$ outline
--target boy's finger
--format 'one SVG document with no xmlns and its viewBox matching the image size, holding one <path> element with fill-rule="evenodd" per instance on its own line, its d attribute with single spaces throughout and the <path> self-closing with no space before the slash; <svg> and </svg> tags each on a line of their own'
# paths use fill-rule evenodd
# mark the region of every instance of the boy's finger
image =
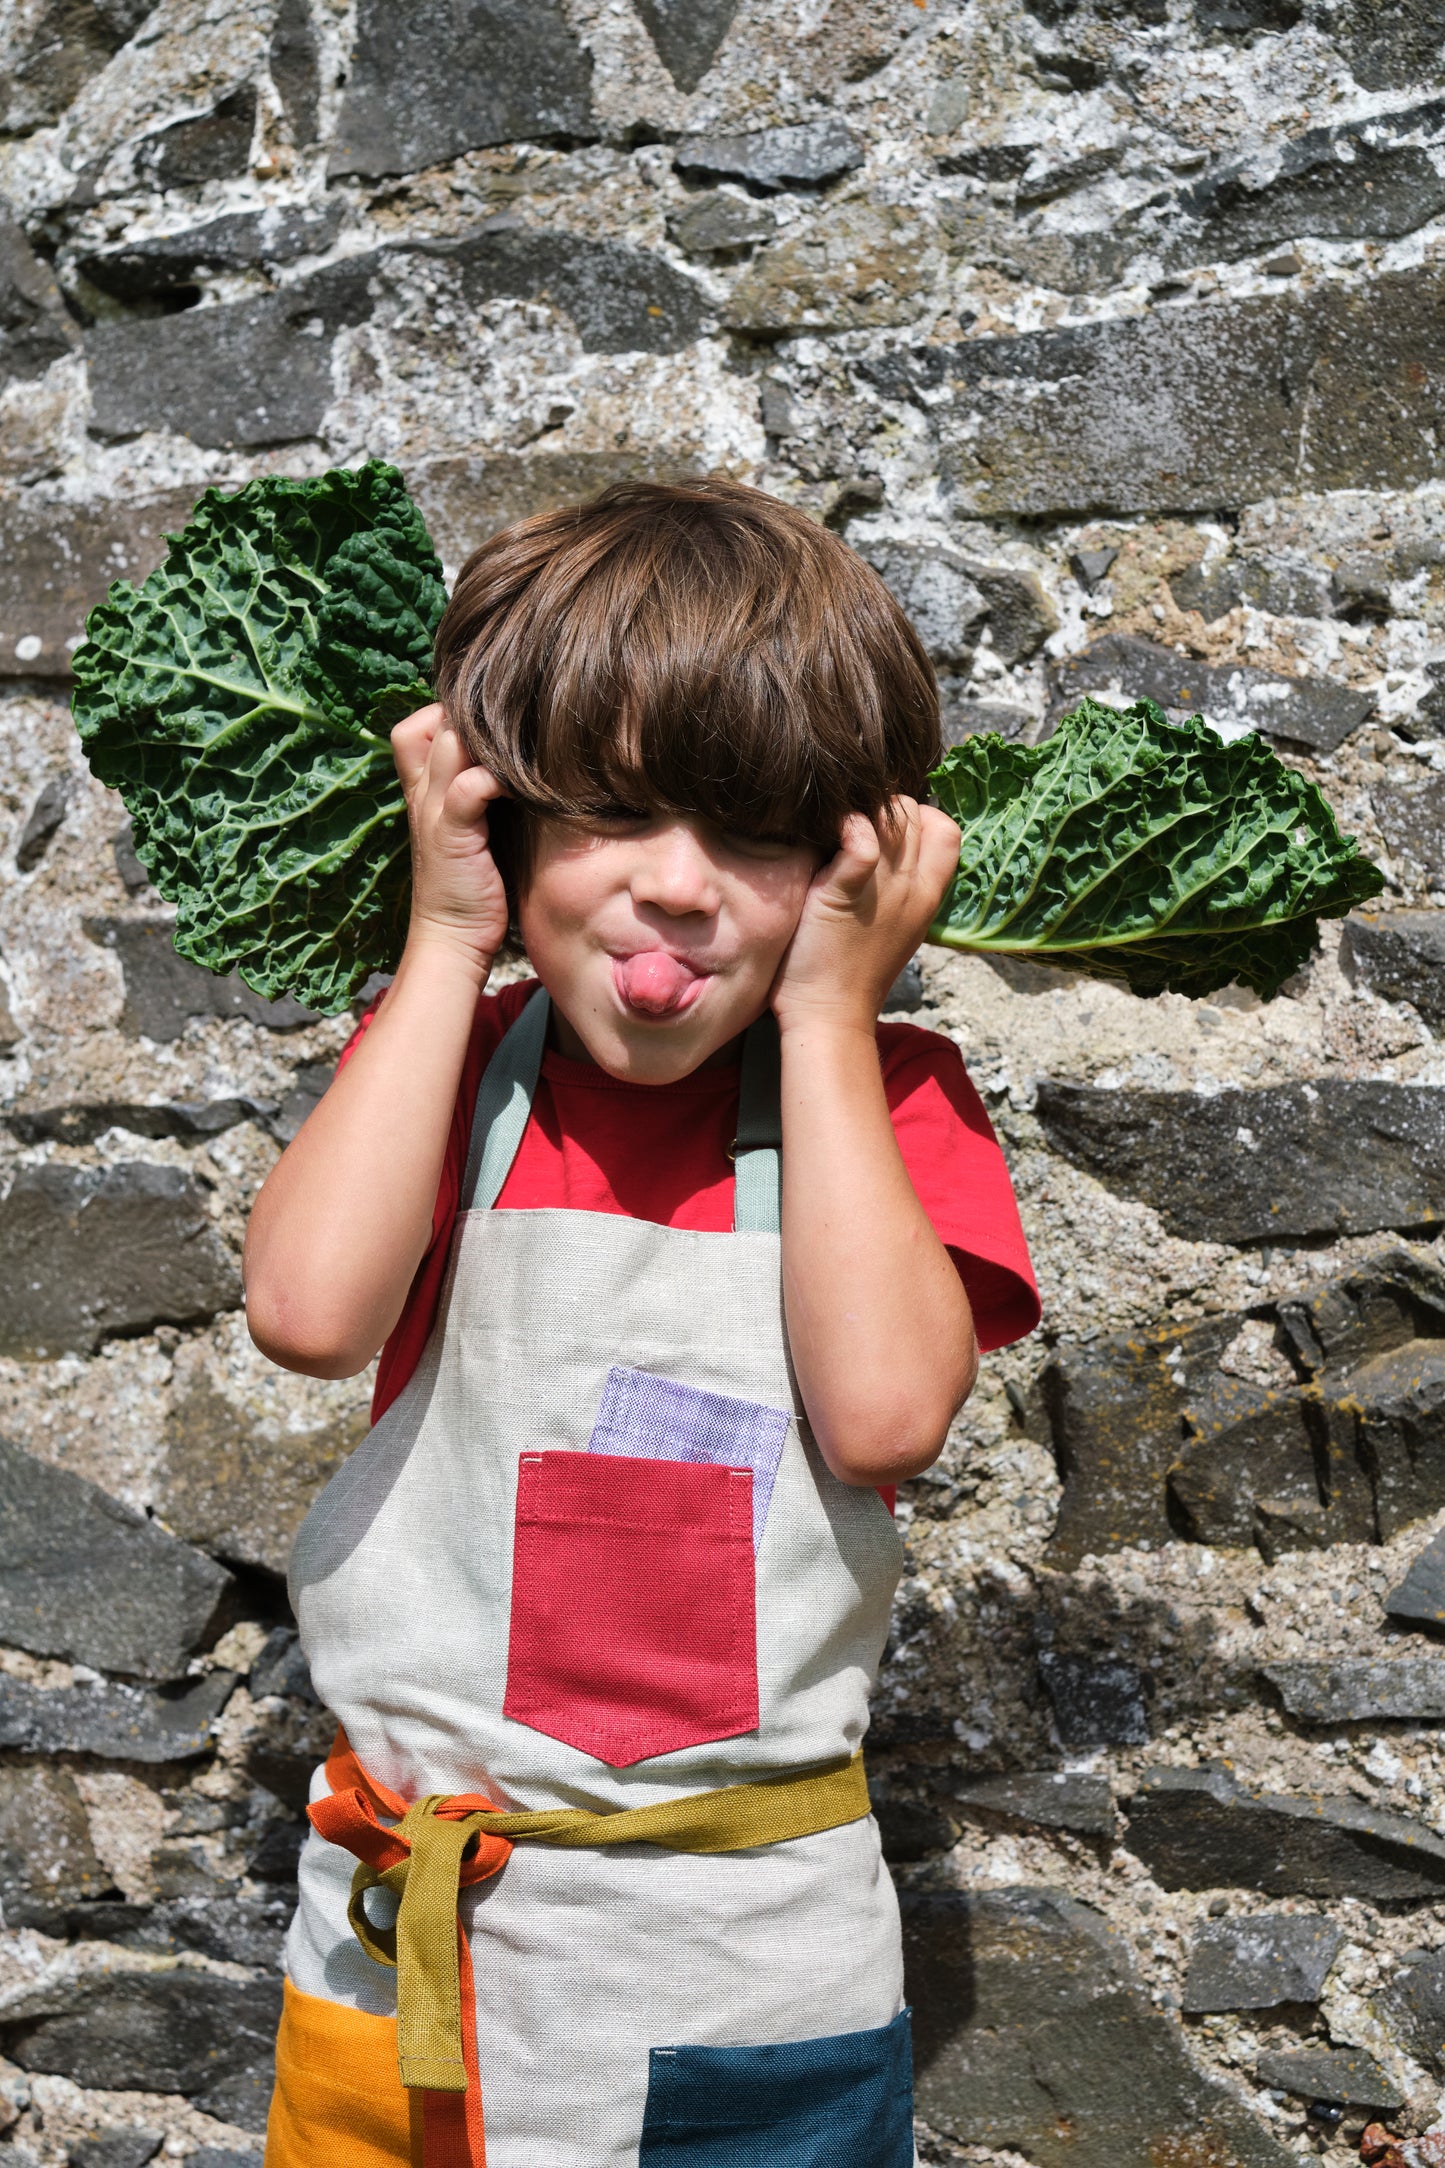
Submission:
<svg viewBox="0 0 1445 2168">
<path fill-rule="evenodd" d="M 877 870 L 882 854 L 879 836 L 873 823 L 862 814 L 851 814 L 844 820 L 840 832 L 838 851 L 816 876 L 815 885 L 835 892 L 850 900 L 860 894 Z"/>
<path fill-rule="evenodd" d="M 446 712 L 440 703 L 430 703 L 405 718 L 391 730 L 390 739 L 394 762 L 404 790 L 409 793 L 420 781 L 425 772 L 430 748 Z"/>
<path fill-rule="evenodd" d="M 444 818 L 456 820 L 470 826 L 480 819 L 490 805 L 508 795 L 505 787 L 491 771 L 478 765 L 472 765 L 457 775 L 446 789 L 442 810 Z"/>
<path fill-rule="evenodd" d="M 941 895 L 958 868 L 962 837 L 959 826 L 938 808 L 924 807 L 921 811 L 918 874 L 921 881 Z"/>
<path fill-rule="evenodd" d="M 474 765 L 472 758 L 459 734 L 450 722 L 443 717 L 432 738 L 426 764 L 427 789 L 443 796 L 459 775 Z"/>
</svg>

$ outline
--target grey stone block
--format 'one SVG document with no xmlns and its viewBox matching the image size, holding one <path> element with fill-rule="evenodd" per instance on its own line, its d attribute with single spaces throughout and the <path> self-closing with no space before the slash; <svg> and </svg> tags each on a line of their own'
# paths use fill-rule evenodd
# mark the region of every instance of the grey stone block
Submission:
<svg viewBox="0 0 1445 2168">
<path fill-rule="evenodd" d="M 305 147 L 316 141 L 321 84 L 321 53 L 308 0 L 280 0 L 268 49 L 268 69 L 280 100 L 293 143 Z"/>
<path fill-rule="evenodd" d="M 935 1806 L 915 1800 L 874 1797 L 873 1812 L 879 1826 L 883 1859 L 893 1863 L 917 1862 L 947 1849 L 957 1840 L 958 1826 Z"/>
<path fill-rule="evenodd" d="M 1347 974 L 1386 999 L 1409 1002 L 1436 1034 L 1445 1031 L 1445 912 L 1422 911 L 1374 912 L 1355 912 L 1343 924 L 1340 955 Z"/>
<path fill-rule="evenodd" d="M 15 852 L 17 871 L 31 873 L 45 858 L 51 841 L 64 819 L 70 796 L 70 778 L 67 772 L 49 777 L 37 796 L 21 830 Z"/>
<path fill-rule="evenodd" d="M 686 93 L 694 91 L 716 58 L 737 11 L 738 0 L 637 0 L 637 10 L 663 63 L 678 89 Z"/>
<path fill-rule="evenodd" d="M 11 1114 L 5 1124 L 22 1144 L 52 1141 L 74 1146 L 92 1143 L 115 1127 L 148 1138 L 169 1137 L 189 1141 L 215 1136 L 243 1123 L 265 1119 L 269 1129 L 276 1106 L 243 1099 L 220 1099 L 207 1102 L 144 1104 L 102 1101 L 73 1103 Z"/>
<path fill-rule="evenodd" d="M 776 231 L 776 216 L 768 206 L 721 190 L 711 190 L 695 198 L 685 210 L 669 219 L 669 230 L 677 245 L 690 255 L 699 256 L 745 248 L 769 240 Z M 774 434 L 787 433 L 773 429 Z"/>
<path fill-rule="evenodd" d="M 194 1380 L 173 1396 L 164 1431 L 164 1456 L 158 1485 L 158 1506 L 168 1525 L 178 1534 L 231 1563 L 285 1572 L 294 1532 L 326 1484 L 365 1435 L 369 1419 L 362 1405 L 346 1418 L 317 1428 L 292 1430 L 224 1397 L 203 1381 Z"/>
<path fill-rule="evenodd" d="M 194 503 L 194 490 L 183 490 L 135 505 L 105 503 L 53 504 L 26 499 L 0 499 L 0 678 L 68 678 L 72 651 L 79 642 L 88 610 L 103 599 L 112 579 L 142 580 L 164 555 L 166 530 L 180 528 Z"/>
<path fill-rule="evenodd" d="M 1035 1773 L 1002 1774 L 969 1778 L 952 1786 L 952 1797 L 961 1808 L 1045 1828 L 1060 1828 L 1087 1835 L 1112 1836 L 1116 1820 L 1109 1780 L 1103 1776 L 1047 1771 Z"/>
<path fill-rule="evenodd" d="M 192 1018 L 239 1017 L 275 1031 L 291 1031 L 316 1021 L 316 1014 L 288 996 L 272 1002 L 252 991 L 235 973 L 222 977 L 178 955 L 174 947 L 174 920 L 97 918 L 85 921 L 86 934 L 118 955 L 124 979 L 125 999 L 119 1026 L 127 1035 L 168 1042 L 179 1038 Z"/>
<path fill-rule="evenodd" d="M 331 364 L 332 340 L 339 329 L 364 322 L 372 313 L 375 258 L 361 257 L 321 270 L 272 295 L 164 316 L 98 323 L 85 335 L 91 387 L 91 431 L 102 438 L 123 439 L 150 430 L 168 430 L 204 446 L 255 447 L 313 437 L 334 397 Z"/>
<path fill-rule="evenodd" d="M 1431 775 L 1414 784 L 1381 784 L 1371 791 L 1371 801 L 1388 850 L 1414 869 L 1430 890 L 1445 889 L 1445 776 Z"/>
<path fill-rule="evenodd" d="M 296 1629 L 283 1626 L 273 1629 L 256 1660 L 248 1677 L 248 1687 L 253 1699 L 276 1695 L 294 1697 L 319 1707 L 309 1669 Z"/>
<path fill-rule="evenodd" d="M 107 1339 L 149 1329 L 158 1323 L 197 1324 L 242 1303 L 237 1266 L 214 1230 L 198 1184 L 182 1168 L 132 1161 L 101 1168 L 57 1164 L 21 1167 L 0 1207 L 0 1352 L 29 1358 L 66 1351 L 95 1352 Z"/>
<path fill-rule="evenodd" d="M 24 2069 L 67 2077 L 75 2084 L 101 2089 L 185 2094 L 197 2105 L 250 2129 L 263 2130 L 282 1995 L 280 1979 L 237 1980 L 189 1968 L 80 1977 L 36 1997 L 51 2009 L 15 2026 L 6 2051 Z"/>
<path fill-rule="evenodd" d="M 1218 1371 L 1218 1358 L 1243 1321 L 1239 1315 L 1057 1351 L 1040 1376 L 1040 1391 L 1066 1486 L 1047 1555 L 1054 1565 L 1075 1566 L 1086 1552 L 1187 1538 L 1219 1544 L 1257 1544 L 1269 1559 L 1282 1551 L 1387 1539 L 1407 1522 L 1445 1506 L 1445 1281 L 1430 1259 L 1393 1249 L 1278 1305 L 1278 1340 L 1305 1383 L 1264 1389 Z"/>
<path fill-rule="evenodd" d="M 1244 1243 L 1415 1228 L 1445 1215 L 1445 1092 L 1436 1087 L 1323 1079 L 1318 1084 L 1227 1091 L 1207 1097 L 1186 1092 L 1122 1091 L 1049 1083 L 1039 1088 L 1038 1117 L 1053 1148 L 1123 1195 L 1139 1198 L 1157 1210 L 1168 1231 L 1187 1240 Z"/>
<path fill-rule="evenodd" d="M 274 1137 L 283 1144 L 291 1142 L 329 1087 L 335 1073 L 334 1063 L 312 1063 L 303 1065 L 295 1072 L 292 1085 L 275 1108 L 267 1115 L 267 1126 Z"/>
<path fill-rule="evenodd" d="M 1308 2048 L 1300 2051 L 1269 2053 L 1260 2056 L 1256 2073 L 1261 2084 L 1287 2091 L 1302 2099 L 1388 2110 L 1402 2106 L 1405 2097 L 1401 2088 L 1363 2050 Z"/>
<path fill-rule="evenodd" d="M 1397 137 L 1420 130 L 1432 138 L 1440 134 L 1442 110 L 1436 105 L 1360 125 L 1310 130 L 1285 146 L 1276 172 L 1262 184 L 1249 164 L 1229 164 L 1211 173 L 1167 203 L 1167 214 L 1191 223 L 1166 249 L 1168 260 L 1175 263 L 1239 258 L 1308 236 L 1344 239 L 1389 238 L 1411 232 L 1445 209 L 1445 181 L 1424 147 L 1398 143 Z"/>
<path fill-rule="evenodd" d="M 0 63 L 0 128 L 7 134 L 23 135 L 56 122 L 87 81 L 101 71 L 153 8 L 156 0 L 103 0 L 101 5 L 76 6 L 53 0 L 42 8 L 10 11 L 4 58 Z"/>
<path fill-rule="evenodd" d="M 92 285 L 115 298 L 132 303 L 176 291 L 205 275 L 287 264 L 330 247 L 342 222 L 343 207 L 335 202 L 318 210 L 282 208 L 227 214 L 169 235 L 147 236 L 125 247 L 88 253 L 77 259 L 76 271 Z"/>
<path fill-rule="evenodd" d="M 1287 1713 L 1309 1723 L 1327 1725 L 1367 1719 L 1389 1719 L 1431 1723 L 1445 1721 L 1445 1658 L 1344 1658 L 1328 1661 L 1296 1659 L 1264 1664 L 1260 1672 L 1279 1692 Z"/>
<path fill-rule="evenodd" d="M 1188 2014 L 1256 2009 L 1319 2000 L 1327 1975 L 1346 1939 L 1345 1930 L 1329 1919 L 1311 1914 L 1266 1913 L 1203 1923 L 1193 1941 L 1181 2004 Z"/>
<path fill-rule="evenodd" d="M 1135 1744 L 1145 1742 L 1150 1735 L 1142 1672 L 1134 1665 L 1118 1660 L 1096 1659 L 1046 1649 L 1038 1657 L 1039 1671 L 1052 1705 L 1056 1726 L 1064 1746 L 1071 1750 L 1110 1744 Z"/>
<path fill-rule="evenodd" d="M 1352 1500 L 1332 1499 L 1333 1513 L 1326 1511 L 1318 1493 L 1319 1425 L 1314 1407 L 1299 1394 L 1221 1391 L 1210 1405 L 1185 1417 L 1178 1456 L 1169 1469 L 1167 1487 L 1179 1532 L 1200 1543 L 1245 1546 L 1260 1539 L 1259 1514 L 1264 1507 L 1275 1548 L 1312 1547 L 1286 1541 L 1280 1524 L 1283 1519 L 1312 1511 L 1321 1517 L 1316 1529 L 1322 1541 L 1372 1540 L 1375 1520 L 1368 1493 L 1362 1485 L 1358 1512 L 1347 1513 Z M 1304 1523 L 1296 1533 L 1311 1532 Z"/>
<path fill-rule="evenodd" d="M 953 386 L 953 399 L 940 420 L 941 464 L 964 514 L 981 517 L 1207 510 L 1303 489 L 1409 487 L 1434 472 L 1433 431 L 1445 375 L 1445 273 L 1393 272 L 1350 288 L 1334 283 L 1305 298 L 1271 295 L 1189 307 L 1158 307 L 1146 315 L 1005 337 L 981 338 L 858 364 L 860 375 L 897 395 L 917 386 Z"/>
<path fill-rule="evenodd" d="M 164 2139 L 164 2132 L 135 2127 L 116 2127 L 105 2129 L 77 2141 L 70 2147 L 67 2156 L 68 2168 L 143 2168 L 159 2151 Z"/>
<path fill-rule="evenodd" d="M 925 1005 L 925 990 L 921 970 L 917 961 L 913 960 L 903 968 L 885 996 L 882 1013 L 915 1013 Z"/>
<path fill-rule="evenodd" d="M 1384 1607 L 1388 1615 L 1399 1620 L 1445 1625 L 1445 1531 L 1431 1540 L 1412 1562 L 1403 1581 L 1385 1597 Z"/>
<path fill-rule="evenodd" d="M 14 1928 L 28 1924 L 34 1905 L 52 1906 L 101 1897 L 113 1891 L 112 1877 L 94 1852 L 84 1805 L 69 1771 L 41 1765 L 0 1767 L 0 1899 L 6 1924 Z"/>
<path fill-rule="evenodd" d="M 710 310 L 699 285 L 660 256 L 619 241 L 588 239 L 572 234 L 517 227 L 498 227 L 459 242 L 428 244 L 425 252 L 456 264 L 465 296 L 472 306 L 504 296 L 547 302 L 571 316 L 584 350 L 670 352 L 696 339 Z"/>
<path fill-rule="evenodd" d="M 1201 29 L 1232 33 L 1257 31 L 1280 32 L 1295 26 L 1303 16 L 1303 0 L 1195 0 L 1195 19 Z"/>
<path fill-rule="evenodd" d="M 1124 1841 L 1164 1889 L 1253 1889 L 1269 1895 L 1346 1896 L 1383 1903 L 1437 1897 L 1445 1885 L 1445 1842 L 1417 1819 L 1369 1807 L 1345 1795 L 1255 1793 L 1239 1785 L 1222 1768 L 1150 1770 L 1127 1807 L 1128 1825 Z"/>
<path fill-rule="evenodd" d="M 221 100 L 209 113 L 172 124 L 142 142 L 137 160 L 140 170 L 154 185 L 164 188 L 229 178 L 246 172 L 250 164 L 257 112 L 257 96 L 254 87 L 246 84 Z"/>
<path fill-rule="evenodd" d="M 1377 2004 L 1412 2056 L 1437 2072 L 1445 2071 L 1445 1950 L 1422 1954 L 1396 1974 L 1379 1996 Z"/>
<path fill-rule="evenodd" d="M 214 1744 L 210 1728 L 236 1684 L 235 1674 L 219 1670 L 159 1691 L 102 1683 L 48 1690 L 0 1673 L 0 1746 L 37 1754 L 85 1753 L 111 1759 L 153 1764 L 194 1760 L 212 1751 Z"/>
<path fill-rule="evenodd" d="M 1169 576 L 1170 590 L 1181 611 L 1198 610 L 1206 622 L 1213 622 L 1240 604 L 1277 616 L 1319 618 L 1331 615 L 1331 582 L 1318 568 L 1243 556 L 1205 569 L 1197 565 Z M 1310 687 L 1323 681 L 1278 679 L 1278 685 Z M 1223 674 L 1226 688 L 1233 672 Z M 1253 683 L 1253 672 L 1244 682 Z M 1262 716 L 1259 727 L 1266 727 Z"/>
<path fill-rule="evenodd" d="M 911 621 L 930 657 L 939 666 L 968 667 L 988 605 L 959 553 L 945 546 L 923 545 L 889 539 L 860 541 L 858 552 L 883 579 Z"/>
<path fill-rule="evenodd" d="M 961 2144 L 1018 2152 L 1039 2168 L 1121 2168 L 1121 2164 L 1200 2157 L 1230 2162 L 1233 2168 L 1284 2168 L 1292 2158 L 1226 2082 L 1196 2064 L 1178 2023 L 1150 2003 L 1134 1975 L 1124 1948 L 1095 1911 L 1054 1890 L 1016 1887 L 984 1892 L 903 1893 L 906 1991 L 913 2013 L 917 2111 L 929 2128 Z"/>
<path fill-rule="evenodd" d="M 864 150 L 857 137 L 842 119 L 830 116 L 818 120 L 741 134 L 721 134 L 685 138 L 678 146 L 674 163 L 679 174 L 700 179 L 735 179 L 768 191 L 816 187 L 864 164 Z"/>
<path fill-rule="evenodd" d="M 389 0 L 360 0 L 350 79 L 329 164 L 331 174 L 370 177 L 407 173 L 452 159 L 464 151 L 526 139 L 587 136 L 595 132 L 591 106 L 592 61 L 555 0 L 424 0 L 400 9 Z"/>
<path fill-rule="evenodd" d="M 20 226 L 0 210 L 0 384 L 39 377 L 56 360 L 74 351 L 80 342 L 76 328 L 66 314 L 52 274 L 31 249 Z"/>
<path fill-rule="evenodd" d="M 1057 628 L 1057 614 L 1034 573 L 966 557 L 966 570 L 984 599 L 993 651 L 1009 666 L 1030 659 Z"/>
<path fill-rule="evenodd" d="M 1127 635 L 1106 635 L 1078 654 L 1065 659 L 1050 670 L 1055 716 L 1074 706 L 1083 695 L 1118 686 L 1126 700 L 1153 699 L 1166 708 L 1202 712 L 1208 722 L 1251 723 L 1260 733 L 1331 751 L 1369 718 L 1375 707 L 1375 693 L 1315 679 L 1287 678 L 1240 665 L 1208 666 L 1151 642 Z"/>
<path fill-rule="evenodd" d="M 1329 31 L 1341 47 L 1359 84 L 1372 91 L 1438 84 L 1445 42 L 1445 7 L 1440 0 L 1392 0 L 1389 6 L 1381 7 L 1376 0 L 1344 0 L 1329 20 Z"/>
<path fill-rule="evenodd" d="M 213 1632 L 232 1579 L 219 1565 L 82 1479 L 34 1459 L 9 1442 L 0 1439 L 0 1640 L 43 1656 L 62 1656 L 94 1667 L 156 1681 L 179 1677 Z"/>
</svg>

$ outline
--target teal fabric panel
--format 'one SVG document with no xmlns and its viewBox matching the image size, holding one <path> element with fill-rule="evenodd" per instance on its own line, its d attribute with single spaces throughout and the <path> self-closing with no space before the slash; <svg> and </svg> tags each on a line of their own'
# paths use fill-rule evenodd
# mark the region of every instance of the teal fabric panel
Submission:
<svg viewBox="0 0 1445 2168">
<path fill-rule="evenodd" d="M 638 2168 L 914 2168 L 910 2015 L 904 2010 L 888 2027 L 800 2042 L 736 2047 L 677 2046 L 653 2049 Z"/>
</svg>

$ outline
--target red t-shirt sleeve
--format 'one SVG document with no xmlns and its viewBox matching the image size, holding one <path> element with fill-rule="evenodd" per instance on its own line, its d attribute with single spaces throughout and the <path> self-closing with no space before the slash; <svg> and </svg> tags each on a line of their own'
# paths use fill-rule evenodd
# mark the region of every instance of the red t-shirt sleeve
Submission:
<svg viewBox="0 0 1445 2168">
<path fill-rule="evenodd" d="M 953 1256 L 970 1299 L 979 1347 L 985 1352 L 1008 1345 L 1032 1331 L 1039 1321 L 1040 1299 L 1006 1163 L 985 1108 L 953 1042 L 936 1033 L 905 1024 L 881 1024 L 878 1035 L 886 1093 L 902 1157 L 930 1222 Z"/>
</svg>

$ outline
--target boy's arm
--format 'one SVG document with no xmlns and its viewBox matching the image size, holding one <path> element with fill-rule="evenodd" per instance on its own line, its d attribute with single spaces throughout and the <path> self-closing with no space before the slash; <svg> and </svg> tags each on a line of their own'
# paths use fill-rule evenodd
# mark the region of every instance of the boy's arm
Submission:
<svg viewBox="0 0 1445 2168">
<path fill-rule="evenodd" d="M 832 1471 L 849 1484 L 891 1484 L 917 1474 L 938 1456 L 953 1418 L 972 1386 L 978 1364 L 969 1304 L 957 1271 L 918 1199 L 895 1140 L 876 1043 L 876 1019 L 886 990 L 923 935 L 957 865 L 960 832 L 944 814 L 900 798 L 891 825 L 850 817 L 837 855 L 818 875 L 773 992 L 782 1048 L 782 1250 L 786 1318 L 796 1375 L 813 1434 Z"/>
<path fill-rule="evenodd" d="M 322 1377 L 348 1376 L 365 1367 L 396 1322 L 431 1233 L 434 1204 L 477 1001 L 507 928 L 507 903 L 487 841 L 486 806 L 500 791 L 489 772 L 471 765 L 440 707 L 431 706 L 399 725 L 391 736 L 411 821 L 414 877 L 412 914 L 405 951 L 391 989 L 356 1050 L 269 1176 L 253 1209 L 246 1240 L 244 1267 L 249 1331 L 260 1349 L 283 1367 Z"/>
</svg>

